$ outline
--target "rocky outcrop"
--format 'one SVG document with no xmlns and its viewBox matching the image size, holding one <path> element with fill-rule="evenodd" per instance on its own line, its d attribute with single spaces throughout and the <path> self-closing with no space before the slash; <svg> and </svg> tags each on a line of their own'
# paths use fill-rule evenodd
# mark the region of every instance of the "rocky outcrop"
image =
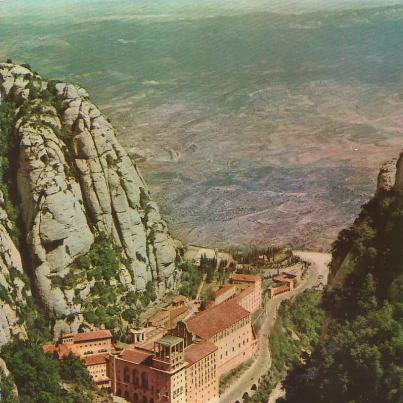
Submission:
<svg viewBox="0 0 403 403">
<path fill-rule="evenodd" d="M 94 239 L 93 235 L 88 225 L 79 184 L 74 177 L 69 176 L 69 167 L 66 162 L 63 151 L 66 147 L 54 132 L 61 129 L 61 124 L 56 111 L 53 107 L 42 107 L 38 101 L 17 120 L 15 135 L 18 140 L 19 148 L 17 180 L 19 193 L 22 203 L 22 211 L 27 233 L 27 241 L 31 254 L 31 260 L 35 265 L 34 269 L 35 285 L 44 305 L 57 317 L 70 314 L 72 310 L 79 313 L 79 307 L 74 305 L 72 299 L 66 291 L 54 286 L 53 278 L 58 275 L 62 278 L 68 274 L 70 267 L 76 258 L 88 252 Z M 75 329 L 81 320 L 71 326 Z"/>
<path fill-rule="evenodd" d="M 174 275 L 176 251 L 171 239 L 167 235 L 167 228 L 159 213 L 157 205 L 152 201 L 146 185 L 135 165 L 116 139 L 113 127 L 95 106 L 88 99 L 88 95 L 84 89 L 61 83 L 56 85 L 57 92 L 64 100 L 63 120 L 71 130 L 71 144 L 79 179 L 90 218 L 98 230 L 113 235 L 114 240 L 124 248 L 129 268 L 135 275 L 136 288 L 144 290 L 148 281 L 157 281 L 161 287 L 173 288 L 175 283 Z"/>
<path fill-rule="evenodd" d="M 373 203 L 376 208 L 372 206 L 372 209 L 381 210 L 380 204 L 384 203 L 383 209 L 388 210 L 388 205 L 392 205 L 400 200 L 403 192 L 403 150 L 397 158 L 387 161 L 382 164 L 378 175 L 376 192 L 370 203 Z M 354 228 L 366 222 L 366 207 L 364 206 L 363 211 L 356 220 L 351 228 L 341 231 L 338 239 L 333 246 L 336 248 L 332 258 L 330 276 L 331 280 L 328 287 L 330 289 L 340 286 L 342 286 L 351 271 L 351 267 L 356 258 L 356 252 L 348 241 L 352 237 L 358 232 Z M 386 218 L 383 218 L 383 225 L 386 225 Z M 366 224 L 370 227 L 370 222 Z M 391 200 L 386 200 L 388 198 Z"/>
<path fill-rule="evenodd" d="M 395 165 L 396 166 L 395 173 L 395 178 L 394 191 L 402 193 L 403 191 L 403 152 L 401 152 L 397 161 Z"/>
<path fill-rule="evenodd" d="M 385 162 L 381 167 L 378 177 L 377 186 L 377 193 L 390 191 L 393 187 L 395 183 L 396 173 L 396 166 L 397 160 L 393 158 L 393 160 Z"/>
<path fill-rule="evenodd" d="M 398 158 L 395 158 L 382 164 L 378 177 L 376 194 L 379 195 L 385 192 L 388 192 L 392 190 L 399 193 L 403 193 L 403 152 L 401 152 Z"/>
<path fill-rule="evenodd" d="M 118 289 L 122 295 L 132 291 L 145 291 L 149 284 L 153 284 L 159 295 L 175 290 L 180 276 L 176 268 L 177 250 L 157 206 L 152 200 L 148 189 L 134 162 L 117 141 L 113 127 L 94 104 L 90 102 L 88 93 L 80 87 L 64 83 L 49 83 L 26 68 L 10 64 L 0 64 L 0 100 L 19 104 L 13 139 L 18 149 L 18 160 L 16 176 L 30 258 L 29 264 L 37 293 L 42 303 L 56 320 L 56 329 L 76 331 L 84 321 L 82 313 L 83 300 L 90 298 L 94 285 L 94 279 L 89 279 L 77 263 L 77 259 L 86 255 L 90 250 L 98 234 L 106 234 L 120 249 L 121 253 Z M 70 280 L 75 278 L 73 287 Z"/>
<path fill-rule="evenodd" d="M 0 191 L 0 346 L 6 343 L 13 337 L 17 336 L 25 338 L 26 332 L 20 312 L 26 303 L 26 297 L 30 292 L 25 282 L 20 253 L 11 238 L 9 232 L 12 228 L 12 224 L 8 218 L 4 208 L 4 200 L 3 195 Z"/>
</svg>

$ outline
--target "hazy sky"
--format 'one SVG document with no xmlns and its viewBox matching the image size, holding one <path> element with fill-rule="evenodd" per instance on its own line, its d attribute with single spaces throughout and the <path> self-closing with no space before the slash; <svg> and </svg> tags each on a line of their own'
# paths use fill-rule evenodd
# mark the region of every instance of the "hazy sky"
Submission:
<svg viewBox="0 0 403 403">
<path fill-rule="evenodd" d="M 0 9 L 9 12 L 22 10 L 27 8 L 32 9 L 45 7 L 65 8 L 74 7 L 77 11 L 77 6 L 93 5 L 97 3 L 109 3 L 112 7 L 116 6 L 153 9 L 155 10 L 162 9 L 193 8 L 234 9 L 265 9 L 269 11 L 288 12 L 292 12 L 316 9 L 358 6 L 381 6 L 397 4 L 403 4 L 403 0 L 217 0 L 113 0 L 0 0 Z"/>
</svg>

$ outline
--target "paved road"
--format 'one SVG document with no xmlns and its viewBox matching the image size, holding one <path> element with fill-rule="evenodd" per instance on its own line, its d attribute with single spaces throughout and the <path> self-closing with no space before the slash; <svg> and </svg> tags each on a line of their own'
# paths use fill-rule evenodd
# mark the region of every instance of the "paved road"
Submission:
<svg viewBox="0 0 403 403">
<path fill-rule="evenodd" d="M 271 365 L 271 358 L 269 346 L 269 334 L 275 322 L 277 311 L 282 301 L 293 297 L 307 289 L 319 284 L 321 281 L 325 283 L 327 279 L 328 267 L 330 260 L 330 255 L 322 253 L 302 251 L 298 251 L 293 253 L 312 264 L 304 281 L 292 292 L 280 295 L 269 301 L 267 305 L 265 319 L 261 327 L 258 338 L 259 351 L 253 365 L 244 372 L 224 393 L 220 398 L 220 402 L 225 403 L 233 403 L 237 401 L 242 402 L 243 400 L 242 396 L 246 391 L 250 392 L 252 385 L 255 384 L 260 377 L 267 373 Z M 323 280 L 317 280 L 319 276 L 323 276 Z"/>
<path fill-rule="evenodd" d="M 202 280 L 198 288 L 196 297 L 195 298 L 196 301 L 199 301 L 200 299 L 200 295 L 202 290 L 207 277 L 207 276 L 206 272 L 203 276 Z"/>
</svg>

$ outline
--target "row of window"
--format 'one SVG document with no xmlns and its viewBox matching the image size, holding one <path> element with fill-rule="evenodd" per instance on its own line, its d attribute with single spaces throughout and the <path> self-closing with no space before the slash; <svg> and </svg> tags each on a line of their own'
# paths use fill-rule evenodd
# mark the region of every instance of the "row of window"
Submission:
<svg viewBox="0 0 403 403">
<path fill-rule="evenodd" d="M 107 345 L 110 344 L 110 341 L 103 341 L 99 342 L 95 342 L 83 344 L 78 343 L 76 344 L 79 344 L 79 347 L 94 347 L 103 345 Z"/>
<path fill-rule="evenodd" d="M 142 372 L 140 376 L 139 372 L 135 369 L 132 370 L 132 376 L 130 376 L 130 371 L 129 367 L 124 367 L 123 372 L 123 378 L 124 382 L 128 383 L 132 383 L 137 386 L 140 386 L 145 389 L 148 389 L 149 386 L 148 375 L 146 372 Z M 118 380 L 120 380 L 119 371 L 118 372 Z"/>
<path fill-rule="evenodd" d="M 245 326 L 249 323 L 249 317 L 242 319 L 235 323 L 235 324 L 219 333 L 213 337 L 213 341 L 215 342 L 224 338 L 235 332 L 236 330 L 240 329 Z"/>
<path fill-rule="evenodd" d="M 243 344 L 244 345 L 249 342 L 249 338 L 247 338 L 246 341 L 244 339 Z M 227 358 L 228 354 L 228 350 L 225 351 L 225 355 Z M 220 354 L 220 360 L 224 359 L 223 358 L 223 354 Z M 232 352 L 235 352 L 235 347 L 233 346 L 232 348 Z M 238 343 L 238 348 L 241 348 L 241 343 Z"/>
<path fill-rule="evenodd" d="M 97 354 L 107 352 L 109 351 L 106 349 L 101 349 L 99 350 L 98 350 L 95 352 L 91 350 L 88 350 L 83 353 L 83 355 Z"/>
<path fill-rule="evenodd" d="M 182 386 L 173 391 L 173 397 L 175 400 L 175 398 L 183 393 L 183 388 Z"/>
</svg>

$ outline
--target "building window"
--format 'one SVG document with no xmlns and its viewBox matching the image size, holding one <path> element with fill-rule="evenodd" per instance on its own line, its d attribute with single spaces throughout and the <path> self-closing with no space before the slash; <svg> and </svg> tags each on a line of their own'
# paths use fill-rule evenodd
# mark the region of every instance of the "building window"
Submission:
<svg viewBox="0 0 403 403">
<path fill-rule="evenodd" d="M 132 381 L 134 385 L 139 386 L 139 379 L 138 372 L 135 368 L 132 372 Z"/>
<path fill-rule="evenodd" d="M 145 389 L 148 389 L 148 376 L 146 372 L 142 372 L 141 375 L 141 387 Z"/>
<path fill-rule="evenodd" d="M 124 367 L 124 371 L 123 376 L 124 382 L 129 383 L 130 381 L 130 371 L 128 367 Z"/>
<path fill-rule="evenodd" d="M 134 403 L 138 403 L 139 399 L 138 398 L 138 394 L 136 393 L 134 393 L 133 397 L 133 401 Z"/>
</svg>

